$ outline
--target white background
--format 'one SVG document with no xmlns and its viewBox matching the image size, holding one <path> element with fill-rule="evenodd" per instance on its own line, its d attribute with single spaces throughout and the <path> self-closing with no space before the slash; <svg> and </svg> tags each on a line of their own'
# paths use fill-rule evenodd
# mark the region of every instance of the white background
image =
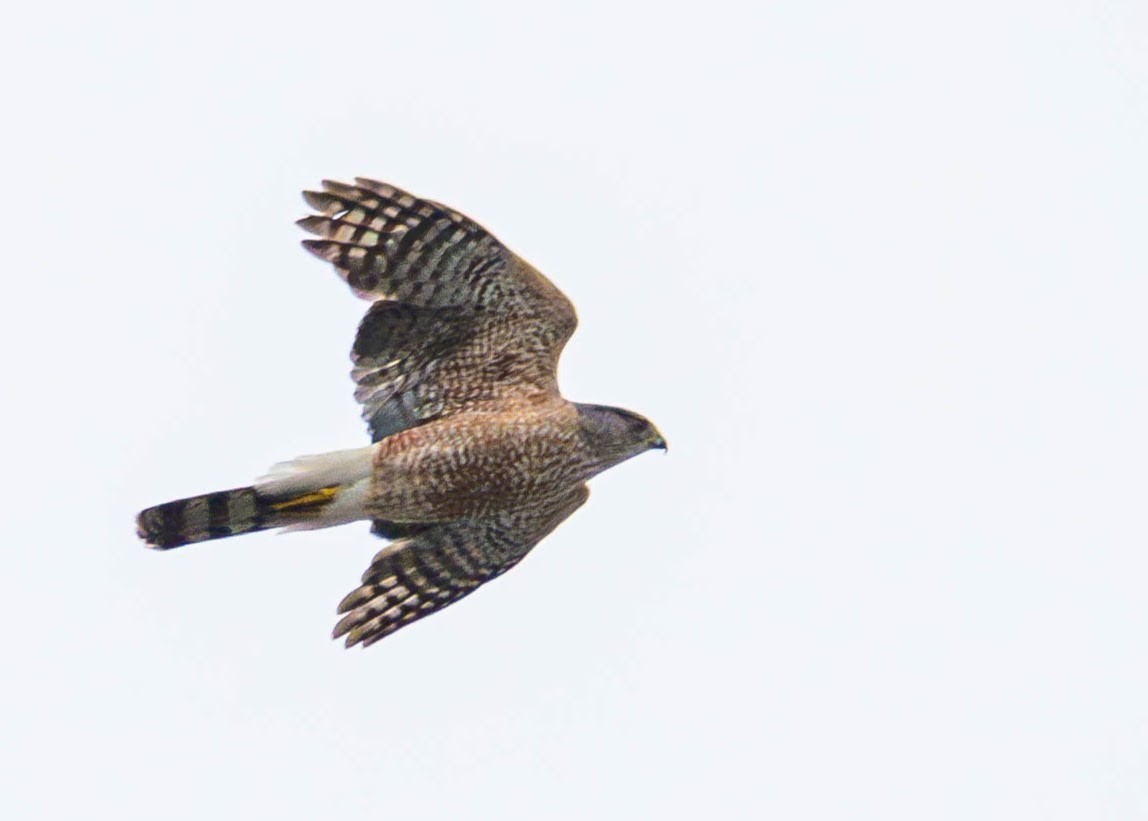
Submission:
<svg viewBox="0 0 1148 821">
<path fill-rule="evenodd" d="M 7 818 L 417 818 L 1136 819 L 1148 817 L 1148 377 L 1148 240 L 1148 6 L 1139 0 L 1001 0 L 948 3 L 795 1 L 753 4 L 477 3 L 46 3 L 9 9 L 0 39 L 3 79 L 3 514 L 0 816 Z M 346 371 L 354 327 L 364 309 L 327 267 L 298 249 L 299 189 L 358 174 L 385 179 L 468 212 L 546 272 L 577 304 L 582 321 L 561 365 L 568 397 L 630 407 L 653 418 L 671 444 L 596 479 L 591 501 L 513 572 L 456 606 L 359 653 L 327 640 L 336 607 L 380 545 L 363 526 L 281 537 L 265 534 L 162 554 L 144 550 L 133 535 L 136 510 L 168 499 L 247 483 L 277 459 L 366 443 Z"/>
</svg>

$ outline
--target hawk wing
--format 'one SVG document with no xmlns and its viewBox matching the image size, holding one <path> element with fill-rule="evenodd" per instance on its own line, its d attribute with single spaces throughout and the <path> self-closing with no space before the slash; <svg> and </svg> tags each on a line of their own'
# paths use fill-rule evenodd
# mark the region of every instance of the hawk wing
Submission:
<svg viewBox="0 0 1148 821">
<path fill-rule="evenodd" d="M 369 646 L 405 626 L 452 604 L 516 565 L 532 548 L 587 500 L 590 491 L 584 483 L 564 496 L 527 508 L 523 508 L 481 519 L 468 519 L 416 528 L 380 551 L 362 577 L 362 585 L 343 599 L 337 610 L 343 616 L 334 629 L 333 638 L 345 637 L 346 646 Z"/>
<path fill-rule="evenodd" d="M 357 177 L 354 186 L 323 180 L 322 191 L 306 191 L 303 198 L 321 214 L 299 219 L 298 225 L 322 238 L 302 242 L 309 251 L 331 263 L 358 296 L 375 301 L 359 328 L 352 353 L 357 392 L 374 441 L 404 429 L 456 412 L 474 403 L 522 392 L 557 392 L 556 361 L 577 322 L 572 304 L 553 284 L 474 221 L 446 206 L 413 196 L 388 184 Z"/>
</svg>

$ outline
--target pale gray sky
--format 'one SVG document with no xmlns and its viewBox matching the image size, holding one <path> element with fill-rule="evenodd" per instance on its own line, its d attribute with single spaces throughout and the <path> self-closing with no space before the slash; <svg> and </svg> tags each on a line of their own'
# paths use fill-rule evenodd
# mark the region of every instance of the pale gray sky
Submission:
<svg viewBox="0 0 1148 821">
<path fill-rule="evenodd" d="M 7 818 L 406 818 L 1140 819 L 1148 816 L 1148 374 L 1148 159 L 1148 4 L 1111 1 L 668 3 L 201 3 L 191 6 L 111 1 L 14 7 L 1 34 L 7 299 L 0 302 L 5 381 L 5 557 L 0 582 L 5 672 L 0 678 L 0 816 Z M 328 641 L 338 603 L 380 545 L 363 526 L 283 537 L 260 535 L 157 555 L 134 539 L 136 510 L 172 498 L 246 483 L 281 458 L 365 444 L 346 357 L 363 304 L 298 244 L 299 189 L 354 174 L 380 177 L 466 211 L 545 271 L 577 304 L 582 323 L 561 364 L 568 397 L 630 407 L 654 418 L 672 445 L 595 479 L 591 501 L 506 578 L 362 653 Z"/>
</svg>

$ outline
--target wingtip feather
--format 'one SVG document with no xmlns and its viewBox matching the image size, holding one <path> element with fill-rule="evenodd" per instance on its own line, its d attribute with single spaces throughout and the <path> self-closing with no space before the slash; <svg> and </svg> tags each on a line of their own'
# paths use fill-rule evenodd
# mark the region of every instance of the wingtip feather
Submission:
<svg viewBox="0 0 1148 821">
<path fill-rule="evenodd" d="M 306 190 L 301 193 L 303 198 L 310 207 L 323 214 L 331 216 L 347 209 L 349 204 L 329 193 L 310 190 Z"/>
<path fill-rule="evenodd" d="M 315 256 L 327 262 L 337 262 L 342 244 L 323 239 L 305 239 L 301 241 L 302 247 Z"/>
<path fill-rule="evenodd" d="M 325 179 L 321 181 L 321 187 L 327 192 L 358 201 L 363 200 L 370 192 L 364 190 L 357 187 L 333 180 Z"/>
<path fill-rule="evenodd" d="M 318 215 L 309 215 L 295 220 L 295 224 L 303 230 L 315 235 L 322 237 L 328 237 L 331 235 L 334 222 L 330 217 Z"/>
</svg>

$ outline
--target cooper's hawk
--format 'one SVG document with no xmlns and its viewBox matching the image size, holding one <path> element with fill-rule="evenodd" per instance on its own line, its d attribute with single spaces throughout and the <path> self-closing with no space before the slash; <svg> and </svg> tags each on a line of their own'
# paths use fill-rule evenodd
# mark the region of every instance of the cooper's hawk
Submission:
<svg viewBox="0 0 1148 821">
<path fill-rule="evenodd" d="M 364 448 L 303 457 L 278 465 L 249 487 L 206 494 L 149 508 L 138 515 L 138 533 L 150 546 L 163 549 L 272 528 L 313 529 L 370 519 L 373 532 L 392 541 L 375 556 L 359 587 L 342 600 L 334 636 L 367 646 L 408 624 L 449 605 L 510 568 L 588 498 L 587 479 L 650 448 L 666 448 L 662 436 L 646 418 L 620 408 L 570 403 L 561 397 L 556 380 L 556 361 L 577 323 L 573 306 L 552 283 L 469 218 L 441 204 L 418 198 L 385 183 L 357 177 L 354 186 L 325 180 L 320 191 L 304 191 L 304 198 L 318 213 L 297 222 L 318 238 L 302 242 L 309 251 L 332 264 L 358 296 L 371 301 L 352 348 L 353 375 L 373 444 Z"/>
</svg>

